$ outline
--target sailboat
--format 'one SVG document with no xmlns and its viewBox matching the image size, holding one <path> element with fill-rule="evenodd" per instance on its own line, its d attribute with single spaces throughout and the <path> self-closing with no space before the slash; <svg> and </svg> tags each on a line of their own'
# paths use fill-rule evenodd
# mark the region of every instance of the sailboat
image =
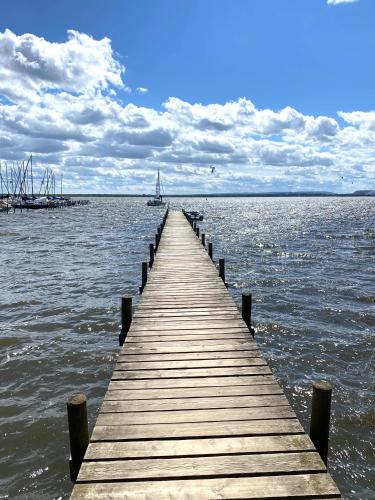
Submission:
<svg viewBox="0 0 375 500">
<path fill-rule="evenodd" d="M 153 199 L 148 200 L 147 205 L 148 206 L 165 206 L 166 202 L 164 201 L 160 191 L 160 172 L 158 168 L 158 170 L 156 182 L 156 191 L 155 195 Z"/>
</svg>

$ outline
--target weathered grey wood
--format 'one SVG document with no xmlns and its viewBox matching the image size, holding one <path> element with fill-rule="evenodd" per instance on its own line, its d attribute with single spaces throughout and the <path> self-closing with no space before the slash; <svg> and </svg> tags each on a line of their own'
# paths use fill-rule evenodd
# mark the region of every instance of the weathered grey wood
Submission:
<svg viewBox="0 0 375 500">
<path fill-rule="evenodd" d="M 242 436 L 246 435 L 251 436 L 262 435 L 285 434 L 302 434 L 303 430 L 298 420 L 289 418 L 290 419 L 279 419 L 238 421 L 210 422 L 200 422 L 178 423 L 171 425 L 171 423 L 147 425 L 123 425 L 106 426 L 96 425 L 91 436 L 91 441 L 115 441 L 124 440 L 178 438 L 210 437 L 229 436 Z"/>
<path fill-rule="evenodd" d="M 120 353 L 118 357 L 119 361 L 135 363 L 143 361 L 160 361 L 197 360 L 213 360 L 245 358 L 258 357 L 261 355 L 260 351 L 255 348 L 251 350 L 231 351 L 213 351 L 173 353 L 165 353 L 143 354 L 135 354 L 127 350 Z"/>
<path fill-rule="evenodd" d="M 159 389 L 175 387 L 176 388 L 212 387 L 218 387 L 242 385 L 254 385 L 275 384 L 275 378 L 271 375 L 257 375 L 241 376 L 207 377 L 175 378 L 143 379 L 125 379 L 118 377 L 118 372 L 115 374 L 111 380 L 114 381 L 126 380 L 126 383 L 129 389 Z"/>
<path fill-rule="evenodd" d="M 163 369 L 167 370 L 169 369 L 204 368 L 235 367 L 240 366 L 244 367 L 249 366 L 267 366 L 267 364 L 263 357 L 259 356 L 254 358 L 243 358 L 225 359 L 195 360 L 165 361 L 150 361 L 144 362 L 140 361 L 136 363 L 122 362 L 121 359 L 116 363 L 115 369 L 126 370 L 148 370 Z"/>
<path fill-rule="evenodd" d="M 82 468 L 73 492 L 73 498 L 185 499 L 252 498 L 327 498 L 339 495 L 311 441 L 302 428 L 251 335 L 235 303 L 226 290 L 223 265 L 219 272 L 183 214 L 172 213 L 163 222 L 157 238 L 157 252 L 125 342 L 121 350 L 85 456 Z"/>
<path fill-rule="evenodd" d="M 166 500 L 197 499 L 201 500 L 224 499 L 231 500 L 277 498 L 340 498 L 340 494 L 329 474 L 325 473 L 316 473 L 312 474 L 301 474 L 269 476 L 221 478 L 193 480 L 160 481 L 113 483 L 96 483 L 77 484 L 72 495 L 73 500 L 84 499 L 114 499 L 127 498 L 135 500 L 145 499 Z"/>
<path fill-rule="evenodd" d="M 84 462 L 80 472 L 79 481 L 84 481 L 94 477 L 103 481 L 138 479 L 185 478 L 199 477 L 252 475 L 272 473 L 313 472 L 324 472 L 325 467 L 319 455 L 313 452 L 300 452 L 298 453 L 281 453 L 249 455 L 216 456 L 208 457 L 161 458 L 130 460 L 113 460 L 96 462 Z"/>
<path fill-rule="evenodd" d="M 162 370 L 146 370 L 134 371 L 122 370 L 116 365 L 112 379 L 119 379 L 127 380 L 136 379 L 144 379 L 183 378 L 183 379 L 201 377 L 219 377 L 245 375 L 268 375 L 272 373 L 268 365 L 262 366 L 231 367 L 209 368 L 178 369 Z"/>
<path fill-rule="evenodd" d="M 158 399 L 152 401 L 148 400 L 120 400 L 113 401 L 105 399 L 101 408 L 101 413 L 112 412 L 158 411 L 173 410 L 180 412 L 182 410 L 211 409 L 238 408 L 282 406 L 289 405 L 284 395 L 258 396 L 214 397 L 198 397 Z"/>
<path fill-rule="evenodd" d="M 294 452 L 309 451 L 314 451 L 314 447 L 310 439 L 305 435 L 281 435 L 279 436 L 267 436 L 219 438 L 215 439 L 198 439 L 147 441 L 113 442 L 108 443 L 104 442 L 91 443 L 87 451 L 86 460 L 100 460 L 157 457 L 169 457 L 209 455 L 225 455 L 259 453 Z"/>
<path fill-rule="evenodd" d="M 179 410 L 124 412 L 120 410 L 123 408 L 123 403 L 119 403 L 117 411 L 109 413 L 101 412 L 97 419 L 97 425 L 110 426 L 125 426 L 130 425 L 134 422 L 145 425 L 170 423 L 174 425 L 178 423 L 241 421 L 273 419 L 281 419 L 290 418 L 295 419 L 295 415 L 289 406 L 254 407 L 222 409 L 200 409 L 179 411 Z"/>
<path fill-rule="evenodd" d="M 232 397 L 268 395 L 273 395 L 282 394 L 282 390 L 278 384 L 270 384 L 238 385 L 215 387 L 216 386 L 179 388 L 174 387 L 170 388 L 156 388 L 158 389 L 147 388 L 139 390 L 135 389 L 129 389 L 127 382 L 119 381 L 112 381 L 109 385 L 109 389 L 106 394 L 105 400 L 113 400 L 117 401 L 126 400 L 151 400 L 180 398 L 183 399 L 194 399 L 199 398 L 203 402 L 208 400 L 208 405 L 211 398 L 220 397 Z"/>
</svg>

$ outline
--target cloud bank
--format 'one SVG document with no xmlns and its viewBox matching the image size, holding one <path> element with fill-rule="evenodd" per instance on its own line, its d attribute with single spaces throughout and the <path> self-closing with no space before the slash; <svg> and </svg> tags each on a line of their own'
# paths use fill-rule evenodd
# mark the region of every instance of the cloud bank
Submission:
<svg viewBox="0 0 375 500">
<path fill-rule="evenodd" d="M 189 103 L 172 96 L 158 110 L 121 101 L 119 94 L 126 95 L 125 69 L 116 58 L 109 39 L 96 40 L 85 34 L 70 30 L 65 42 L 53 43 L 31 34 L 17 35 L 7 30 L 0 34 L 0 159 L 10 162 L 25 158 L 30 153 L 34 154 L 36 170 L 48 165 L 63 173 L 67 192 L 84 192 L 142 193 L 152 191 L 156 169 L 160 167 L 167 192 L 244 192 L 280 190 L 325 190 L 348 191 L 367 188 L 374 181 L 375 112 L 339 110 L 337 117 L 306 115 L 289 106 L 279 110 L 257 108 L 251 100 L 244 98 L 222 104 Z M 140 96 L 148 91 L 144 86 L 137 89 Z M 211 175 L 211 164 L 216 166 L 215 174 Z"/>
</svg>

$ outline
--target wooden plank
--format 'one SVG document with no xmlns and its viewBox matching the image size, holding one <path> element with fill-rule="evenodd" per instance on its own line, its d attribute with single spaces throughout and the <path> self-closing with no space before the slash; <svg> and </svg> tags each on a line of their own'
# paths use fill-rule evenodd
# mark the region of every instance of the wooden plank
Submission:
<svg viewBox="0 0 375 500">
<path fill-rule="evenodd" d="M 123 401 L 117 404 L 113 403 L 112 406 L 115 411 L 107 413 L 102 411 L 97 418 L 97 425 L 108 426 L 125 426 L 131 424 L 143 425 L 162 424 L 170 424 L 194 422 L 211 422 L 240 421 L 295 418 L 293 410 L 288 406 L 253 407 L 241 408 L 229 408 L 184 410 L 146 411 L 139 411 L 135 412 L 123 411 L 126 406 Z"/>
<path fill-rule="evenodd" d="M 135 500 L 145 499 L 160 500 L 166 500 L 197 499 L 202 500 L 223 499 L 232 500 L 274 498 L 340 498 L 340 494 L 329 474 L 325 473 L 316 473 L 312 474 L 298 474 L 277 476 L 243 477 L 205 479 L 195 480 L 134 482 L 118 483 L 77 484 L 74 489 L 72 499 L 118 499 L 123 498 Z"/>
<path fill-rule="evenodd" d="M 127 382 L 119 381 L 113 381 L 109 383 L 109 388 L 105 396 L 105 400 L 154 400 L 156 403 L 158 399 L 183 398 L 181 399 L 196 398 L 200 398 L 204 401 L 217 397 L 227 397 L 261 395 L 269 395 L 282 394 L 282 390 L 278 384 L 250 385 L 237 385 L 217 387 L 214 386 L 189 388 L 159 388 L 155 389 L 147 388 L 140 390 L 134 389 L 130 389 Z"/>
<path fill-rule="evenodd" d="M 146 331 L 161 330 L 165 331 L 170 330 L 176 331 L 177 330 L 189 330 L 222 329 L 236 327 L 244 328 L 244 323 L 241 321 L 237 321 L 215 320 L 217 319 L 210 321 L 201 321 L 180 322 L 181 323 L 163 321 L 160 323 L 154 321 L 154 322 L 146 324 L 145 322 L 136 323 L 132 323 L 130 330 L 131 333 L 137 331 Z"/>
<path fill-rule="evenodd" d="M 246 420 L 215 422 L 200 422 L 176 423 L 172 425 L 169 423 L 148 425 L 130 424 L 125 426 L 121 425 L 104 426 L 96 424 L 92 434 L 91 441 L 117 441 L 147 439 L 183 438 L 233 436 L 248 436 L 282 434 L 302 434 L 303 430 L 297 419 L 289 418 L 287 419 L 251 420 Z"/>
<path fill-rule="evenodd" d="M 146 361 L 167 361 L 190 360 L 211 360 L 247 358 L 257 357 L 261 356 L 260 350 L 255 349 L 249 350 L 232 351 L 230 350 L 226 351 L 188 352 L 163 353 L 143 354 L 135 354 L 128 351 L 127 349 L 120 351 L 118 358 L 119 361 L 135 363 Z"/>
<path fill-rule="evenodd" d="M 177 353 L 212 352 L 221 352 L 246 351 L 257 350 L 255 342 L 247 342 L 239 345 L 225 344 L 221 342 L 208 345 L 200 343 L 192 345 L 192 343 L 187 344 L 182 342 L 178 344 L 165 342 L 145 344 L 140 343 L 138 344 L 125 342 L 121 352 L 124 354 L 135 354 L 170 353 Z"/>
<path fill-rule="evenodd" d="M 166 440 L 152 441 L 103 442 L 90 443 L 84 460 L 107 460 L 137 458 L 158 457 L 169 457 L 211 455 L 221 455 L 267 453 L 309 451 L 314 451 L 315 449 L 313 444 L 307 435 L 282 435 L 278 436 L 233 437 L 229 438 L 205 439 Z"/>
<path fill-rule="evenodd" d="M 246 341 L 249 334 L 240 333 L 222 334 L 218 333 L 214 334 L 195 334 L 191 335 L 183 333 L 182 335 L 150 335 L 143 337 L 139 335 L 129 335 L 125 338 L 127 343 L 139 343 L 141 338 L 143 340 L 143 344 L 150 342 L 184 342 L 214 340 L 216 341 L 233 339 Z"/>
<path fill-rule="evenodd" d="M 215 409 L 238 408 L 282 406 L 289 405 L 287 400 L 284 395 L 258 396 L 214 397 L 198 397 L 178 398 L 147 400 L 119 400 L 113 401 L 105 399 L 100 410 L 102 413 L 111 412 L 125 412 L 148 411 L 160 411 L 173 410 L 175 411 L 201 409 Z"/>
<path fill-rule="evenodd" d="M 205 334 L 212 335 L 210 334 L 224 335 L 235 334 L 239 333 L 244 334 L 252 341 L 249 330 L 244 328 L 228 327 L 230 328 L 203 328 L 199 330 L 180 330 L 178 334 L 173 330 L 157 330 L 156 332 L 151 330 L 132 330 L 128 333 L 128 337 L 130 336 L 135 337 L 139 336 L 143 338 L 156 335 L 161 336 L 174 336 L 177 334 L 181 336 L 181 339 L 187 335 L 201 335 Z"/>
<path fill-rule="evenodd" d="M 260 356 L 252 358 L 217 359 L 201 360 L 191 360 L 169 361 L 171 360 L 163 361 L 140 361 L 136 363 L 132 362 L 123 362 L 121 358 L 117 363 L 115 369 L 128 370 L 170 369 L 193 368 L 227 367 L 244 366 L 266 366 L 267 364 L 263 357 Z"/>
<path fill-rule="evenodd" d="M 99 481 L 158 479 L 168 478 L 172 479 L 209 477 L 226 475 L 225 477 L 246 475 L 247 476 L 271 473 L 275 474 L 286 473 L 302 473 L 321 472 L 325 471 L 325 466 L 318 454 L 313 452 L 300 452 L 296 453 L 286 453 L 200 457 L 168 458 L 161 458 L 130 460 L 115 460 L 87 462 L 83 463 L 79 474 L 78 483 L 94 477 Z"/>
<path fill-rule="evenodd" d="M 227 339 L 211 340 L 208 339 L 204 340 L 189 340 L 189 348 L 204 351 L 207 347 L 216 348 L 216 350 L 220 350 L 225 347 L 228 349 L 245 349 L 247 350 L 252 347 L 255 347 L 255 343 L 246 339 Z M 176 341 L 169 341 L 149 343 L 140 341 L 131 343 L 126 340 L 124 344 L 125 349 L 149 348 L 156 349 L 159 347 L 162 349 L 171 349 L 178 350 L 186 347 L 186 343 L 182 340 Z"/>
<path fill-rule="evenodd" d="M 116 365 L 113 374 L 113 378 L 126 380 L 139 379 L 155 379 L 174 378 L 172 379 L 183 378 L 220 377 L 230 376 L 253 375 L 267 375 L 271 374 L 271 370 L 269 369 L 268 365 L 262 366 L 236 367 L 206 368 L 158 370 L 127 371 L 120 368 Z"/>
<path fill-rule="evenodd" d="M 129 389 L 149 389 L 178 388 L 211 387 L 218 387 L 242 385 L 256 385 L 275 384 L 276 382 L 275 378 L 271 375 L 252 375 L 248 376 L 237 376 L 215 377 L 209 377 L 199 378 L 195 377 L 187 378 L 176 378 L 154 379 L 127 379 L 126 384 Z M 116 377 L 111 379 L 113 382 L 117 380 L 120 381 L 122 380 Z"/>
</svg>

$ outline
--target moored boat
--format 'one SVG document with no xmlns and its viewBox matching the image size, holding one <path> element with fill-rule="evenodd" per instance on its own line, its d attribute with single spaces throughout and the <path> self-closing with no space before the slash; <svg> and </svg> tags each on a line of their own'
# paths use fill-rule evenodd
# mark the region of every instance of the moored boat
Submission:
<svg viewBox="0 0 375 500">
<path fill-rule="evenodd" d="M 156 191 L 155 195 L 153 199 L 148 200 L 147 205 L 148 206 L 155 206 L 160 207 L 165 206 L 166 202 L 163 200 L 163 196 L 161 195 L 160 184 L 160 172 L 158 168 L 158 170 L 156 182 Z"/>
</svg>

